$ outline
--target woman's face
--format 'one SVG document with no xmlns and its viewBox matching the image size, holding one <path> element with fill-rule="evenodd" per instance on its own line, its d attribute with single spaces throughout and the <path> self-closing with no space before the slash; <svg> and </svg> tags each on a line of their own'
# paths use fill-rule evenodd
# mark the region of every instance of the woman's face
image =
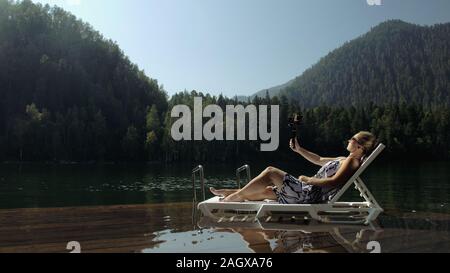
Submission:
<svg viewBox="0 0 450 273">
<path fill-rule="evenodd" d="M 354 152 L 358 150 L 358 149 L 362 149 L 363 146 L 358 143 L 360 143 L 359 136 L 358 134 L 357 134 L 353 136 L 353 137 L 348 140 L 348 144 L 347 149 L 349 152 Z"/>
</svg>

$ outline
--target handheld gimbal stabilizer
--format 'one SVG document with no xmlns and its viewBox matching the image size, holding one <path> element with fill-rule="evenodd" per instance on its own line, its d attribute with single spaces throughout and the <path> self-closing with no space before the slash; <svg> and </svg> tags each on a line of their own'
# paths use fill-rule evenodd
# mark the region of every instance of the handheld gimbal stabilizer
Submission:
<svg viewBox="0 0 450 273">
<path fill-rule="evenodd" d="M 291 128 L 291 135 L 290 139 L 294 139 L 293 147 L 295 150 L 295 139 L 297 139 L 300 125 L 302 121 L 303 117 L 300 113 L 295 113 L 288 121 L 288 127 Z"/>
</svg>

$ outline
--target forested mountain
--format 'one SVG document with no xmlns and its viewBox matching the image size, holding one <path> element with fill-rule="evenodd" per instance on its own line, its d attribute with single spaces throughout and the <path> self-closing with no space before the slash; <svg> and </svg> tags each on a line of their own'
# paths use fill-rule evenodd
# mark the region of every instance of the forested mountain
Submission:
<svg viewBox="0 0 450 273">
<path fill-rule="evenodd" d="M 41 159 L 74 160 L 78 161 L 112 159 L 146 159 L 145 152 L 141 147 L 148 132 L 146 117 L 154 104 L 154 111 L 160 118 L 167 109 L 167 97 L 156 81 L 147 77 L 136 65 L 132 64 L 116 44 L 104 38 L 89 25 L 77 19 L 72 15 L 59 8 L 34 4 L 28 0 L 17 2 L 0 0 L 0 157 L 28 160 Z"/>
<path fill-rule="evenodd" d="M 420 26 L 397 20 L 391 20 L 374 27 L 371 31 L 333 51 L 305 72 L 290 85 L 281 92 L 290 99 L 295 99 L 304 107 L 312 107 L 320 105 L 339 106 L 355 106 L 366 105 L 369 101 L 379 105 L 405 103 L 415 103 L 426 107 L 441 106 L 450 107 L 449 89 L 450 69 L 450 23 L 427 26 Z"/>
</svg>

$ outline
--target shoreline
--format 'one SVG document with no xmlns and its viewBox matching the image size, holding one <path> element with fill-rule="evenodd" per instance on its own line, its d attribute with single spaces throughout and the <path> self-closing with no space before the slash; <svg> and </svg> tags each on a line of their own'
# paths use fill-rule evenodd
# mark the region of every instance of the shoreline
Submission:
<svg viewBox="0 0 450 273">
<path fill-rule="evenodd" d="M 198 162 L 192 161 L 173 161 L 169 162 L 161 161 L 0 161 L 0 165 L 30 165 L 34 164 L 55 165 L 59 165 L 63 166 L 68 165 L 186 165 L 190 164 L 194 166 L 194 165 L 203 164 Z M 420 163 L 443 163 L 450 162 L 450 158 L 432 158 L 425 161 L 421 161 Z M 397 163 L 406 162 L 418 162 L 412 159 L 409 161 L 404 158 L 387 158 L 391 162 Z M 268 164 L 274 161 L 268 157 L 267 160 L 263 160 L 260 158 L 255 158 L 253 163 L 258 164 Z M 220 165 L 225 165 L 236 164 L 236 161 L 224 162 L 208 162 L 206 159 L 207 164 Z M 277 160 L 277 162 L 288 163 L 299 160 L 298 158 L 295 158 L 291 160 L 288 159 L 284 160 Z M 242 160 L 243 164 L 245 162 L 249 162 L 249 160 Z M 385 162 L 385 164 L 389 164 L 389 162 Z"/>
</svg>

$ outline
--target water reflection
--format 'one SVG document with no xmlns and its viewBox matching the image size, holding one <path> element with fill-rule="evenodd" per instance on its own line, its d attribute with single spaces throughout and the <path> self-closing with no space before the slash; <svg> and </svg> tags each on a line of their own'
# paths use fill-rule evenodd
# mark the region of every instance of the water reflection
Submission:
<svg viewBox="0 0 450 273">
<path fill-rule="evenodd" d="M 215 253 L 222 252 L 243 253 L 247 252 L 260 253 L 348 253 L 393 252 L 449 252 L 450 236 L 450 216 L 446 214 L 417 212 L 411 213 L 406 213 L 399 211 L 389 211 L 381 215 L 376 222 L 366 225 L 327 224 L 309 220 L 275 217 L 270 219 L 256 220 L 251 217 L 232 217 L 216 219 L 201 216 L 193 208 L 192 229 L 175 231 L 171 229 L 153 233 L 154 240 L 152 246 L 144 250 L 144 252 L 211 252 Z"/>
<path fill-rule="evenodd" d="M 377 241 L 379 235 L 383 233 L 383 229 L 373 224 L 368 226 L 356 225 L 337 225 L 325 224 L 314 222 L 306 223 L 301 223 L 277 221 L 263 222 L 265 221 L 235 222 L 217 221 L 207 217 L 202 217 L 198 224 L 201 229 L 212 229 L 216 232 L 223 233 L 239 234 L 251 252 L 260 253 L 283 253 L 287 252 L 292 253 L 321 252 L 352 252 L 362 253 L 371 252 L 367 248 L 367 243 L 371 241 Z"/>
</svg>

